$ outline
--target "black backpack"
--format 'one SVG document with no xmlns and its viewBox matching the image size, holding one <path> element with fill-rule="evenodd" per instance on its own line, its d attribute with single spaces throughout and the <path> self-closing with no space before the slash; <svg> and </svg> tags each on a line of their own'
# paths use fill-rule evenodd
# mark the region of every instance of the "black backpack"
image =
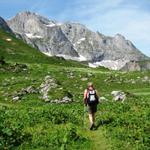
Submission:
<svg viewBox="0 0 150 150">
<path fill-rule="evenodd" d="M 87 89 L 88 93 L 87 94 L 87 104 L 91 105 L 96 104 L 98 104 L 98 97 L 96 93 L 95 89 L 91 90 Z"/>
</svg>

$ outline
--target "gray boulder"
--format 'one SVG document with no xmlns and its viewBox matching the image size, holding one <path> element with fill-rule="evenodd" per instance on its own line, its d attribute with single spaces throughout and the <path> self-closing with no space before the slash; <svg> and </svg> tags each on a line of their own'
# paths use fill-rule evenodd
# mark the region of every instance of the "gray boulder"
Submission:
<svg viewBox="0 0 150 150">
<path fill-rule="evenodd" d="M 119 101 L 124 102 L 124 101 L 126 98 L 126 94 L 124 92 L 120 91 L 112 91 L 111 94 L 113 97 L 114 102 L 115 101 Z"/>
<path fill-rule="evenodd" d="M 107 98 L 102 96 L 102 97 L 99 98 L 99 102 L 101 103 L 109 100 Z"/>
<path fill-rule="evenodd" d="M 50 103 L 63 104 L 71 103 L 73 100 L 67 96 L 63 97 L 64 98 L 57 100 L 59 99 L 49 101 Z"/>
</svg>

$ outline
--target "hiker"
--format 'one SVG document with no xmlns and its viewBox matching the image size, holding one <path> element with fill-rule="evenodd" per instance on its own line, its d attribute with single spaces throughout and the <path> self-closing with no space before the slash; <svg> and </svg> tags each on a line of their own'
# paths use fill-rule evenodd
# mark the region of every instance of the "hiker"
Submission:
<svg viewBox="0 0 150 150">
<path fill-rule="evenodd" d="M 84 103 L 88 110 L 89 116 L 90 126 L 90 130 L 94 129 L 95 127 L 95 123 L 94 125 L 95 121 L 95 114 L 97 110 L 97 105 L 99 102 L 97 92 L 94 88 L 93 84 L 94 83 L 90 82 L 89 81 L 87 89 L 85 89 L 84 94 Z"/>
</svg>

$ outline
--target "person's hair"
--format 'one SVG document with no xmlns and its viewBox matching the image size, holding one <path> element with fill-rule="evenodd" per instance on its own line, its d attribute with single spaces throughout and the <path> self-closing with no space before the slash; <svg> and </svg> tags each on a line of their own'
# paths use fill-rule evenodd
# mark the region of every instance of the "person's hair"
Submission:
<svg viewBox="0 0 150 150">
<path fill-rule="evenodd" d="M 93 83 L 92 82 L 88 82 L 88 87 L 93 87 Z"/>
</svg>

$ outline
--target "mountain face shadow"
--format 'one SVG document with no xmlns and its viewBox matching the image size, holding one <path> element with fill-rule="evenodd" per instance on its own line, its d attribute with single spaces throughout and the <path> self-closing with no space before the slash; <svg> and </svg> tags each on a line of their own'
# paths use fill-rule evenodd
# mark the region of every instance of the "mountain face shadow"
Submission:
<svg viewBox="0 0 150 150">
<path fill-rule="evenodd" d="M 112 118 L 110 118 L 106 120 L 99 120 L 95 128 L 97 129 L 101 126 L 107 125 L 112 123 L 114 119 Z"/>
</svg>

